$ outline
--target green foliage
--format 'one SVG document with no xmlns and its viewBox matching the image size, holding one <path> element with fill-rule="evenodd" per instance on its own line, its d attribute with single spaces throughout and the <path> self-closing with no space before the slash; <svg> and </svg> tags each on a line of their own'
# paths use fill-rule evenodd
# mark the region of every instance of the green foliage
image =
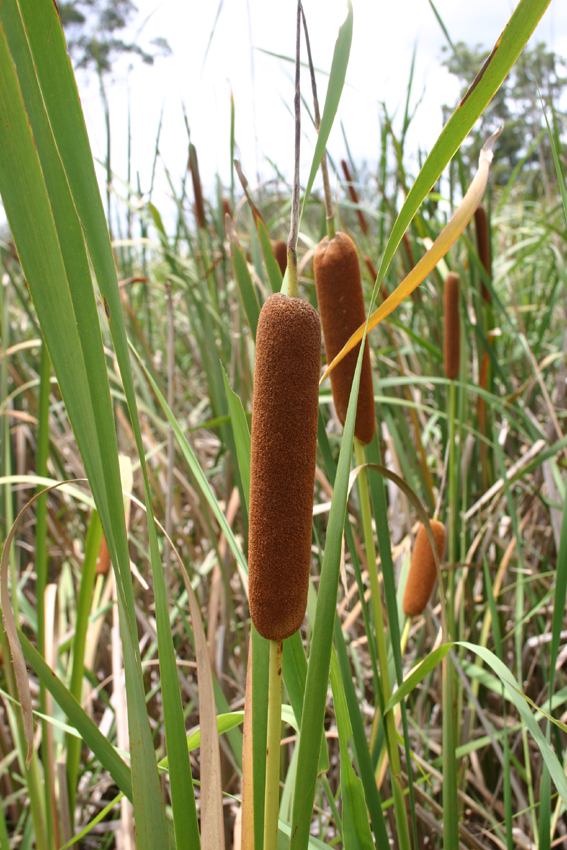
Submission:
<svg viewBox="0 0 567 850">
<path fill-rule="evenodd" d="M 266 744 L 268 646 L 248 624 L 246 553 L 255 324 L 262 300 L 282 285 L 270 241 L 285 232 L 290 199 L 270 183 L 248 191 L 256 219 L 231 192 L 231 229 L 225 227 L 220 179 L 215 207 L 205 201 L 198 229 L 186 195 L 169 180 L 178 215 L 173 229 L 157 208 L 141 199 L 129 212 L 142 237 L 112 251 L 77 93 L 51 0 L 8 0 L 0 5 L 0 102 L 0 188 L 14 239 L 0 244 L 0 389 L 2 534 L 24 507 L 15 547 L 3 554 L 2 593 L 9 592 L 33 689 L 32 712 L 17 690 L 5 631 L 0 629 L 2 790 L 0 844 L 56 850 L 74 841 L 101 849 L 129 833 L 133 801 L 138 848 L 221 846 L 241 812 L 242 772 L 254 767 L 249 796 L 256 850 L 262 850 Z M 497 150 L 506 170 L 507 188 L 492 188 L 492 277 L 479 261 L 473 232 L 465 232 L 409 300 L 368 334 L 379 428 L 365 455 L 359 445 L 354 464 L 369 463 L 367 491 L 350 481 L 358 370 L 344 431 L 335 418 L 328 382 L 321 387 L 310 594 L 305 626 L 284 643 L 279 846 L 298 848 L 388 846 L 469 847 L 555 845 L 564 819 L 567 730 L 559 715 L 567 700 L 565 672 L 557 666 L 565 624 L 565 449 L 564 310 L 566 231 L 561 114 L 549 108 L 547 186 L 532 179 L 540 134 L 536 122 Z M 367 308 L 376 295 L 374 263 L 390 292 L 423 255 L 425 239 L 438 237 L 446 222 L 443 202 L 426 196 L 489 100 L 515 114 L 506 86 L 529 92 L 530 74 L 520 69 L 497 90 L 546 4 L 522 0 L 481 81 L 456 111 L 419 172 L 405 148 L 411 118 L 409 81 L 403 131 L 398 138 L 384 114 L 379 189 L 353 166 L 354 179 L 365 183 L 356 206 L 338 191 L 338 215 L 360 250 Z M 426 504 L 454 525 L 450 563 L 442 563 L 443 588 L 419 618 L 404 624 L 402 601 L 417 520 L 424 520 Z M 442 283 L 448 268 L 462 280 L 462 371 L 450 388 L 442 370 Z M 68 6 L 68 33 L 98 21 L 108 44 L 106 74 L 133 10 L 131 2 Z M 339 102 L 350 46 L 351 8 L 336 45 L 321 137 L 310 169 L 314 177 Z M 322 208 L 308 197 L 302 224 L 300 294 L 315 302 L 309 251 L 321 236 Z M 134 460 L 133 505 L 127 529 L 117 450 Z M 22 713 L 41 722 L 41 746 L 26 771 Z M 26 511 L 26 491 L 85 474 L 93 495 L 80 482 L 43 495 Z M 543 98 L 559 98 L 564 82 L 559 64 Z M 97 574 L 107 545 L 115 572 Z M 251 704 L 244 705 L 247 670 L 252 670 Z M 251 715 L 252 743 L 237 727 Z M 170 524 L 172 543 L 166 547 L 161 529 Z M 449 643 L 442 628 L 448 619 L 455 634 Z M 174 303 L 173 331 L 164 318 Z"/>
<path fill-rule="evenodd" d="M 68 34 L 67 41 L 68 50 L 77 69 L 94 70 L 99 74 L 108 74 L 117 60 L 124 56 L 137 57 L 147 64 L 152 64 L 158 56 L 168 56 L 171 51 L 167 41 L 159 36 L 151 40 L 151 50 L 145 49 L 135 41 L 126 40 L 119 35 L 129 27 L 138 11 L 137 7 L 132 0 L 66 0 L 58 3 L 58 10 L 62 25 Z"/>
<path fill-rule="evenodd" d="M 471 134 L 460 153 L 469 170 L 474 169 L 483 143 L 499 126 L 504 127 L 498 143 L 498 158 L 492 170 L 494 183 L 505 186 L 518 162 L 524 160 L 521 182 L 535 194 L 552 181 L 553 169 L 552 149 L 548 139 L 544 137 L 533 147 L 545 126 L 540 100 L 540 93 L 548 107 L 557 113 L 559 139 L 567 139 L 567 114 L 561 110 L 567 88 L 567 64 L 564 58 L 547 48 L 545 44 L 539 43 L 534 47 L 525 49 L 483 115 L 482 123 Z M 459 81 L 462 97 L 489 56 L 489 51 L 482 44 L 471 47 L 462 42 L 443 48 L 445 55 L 443 63 Z M 448 118 L 455 106 L 444 106 L 444 117 Z"/>
</svg>

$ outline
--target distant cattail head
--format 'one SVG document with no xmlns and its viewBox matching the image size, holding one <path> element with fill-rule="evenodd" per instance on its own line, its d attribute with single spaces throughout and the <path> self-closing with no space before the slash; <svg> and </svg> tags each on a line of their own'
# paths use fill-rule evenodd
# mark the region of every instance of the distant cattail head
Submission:
<svg viewBox="0 0 567 850">
<path fill-rule="evenodd" d="M 227 215 L 232 218 L 232 212 L 230 202 L 227 198 L 223 196 L 221 202 L 222 206 L 223 218 Z"/>
<path fill-rule="evenodd" d="M 358 194 L 354 185 L 352 179 L 348 165 L 345 160 L 341 160 L 341 165 L 346 182 L 348 191 L 352 202 L 357 205 L 360 203 Z M 356 212 L 360 227 L 364 234 L 368 234 L 368 224 L 365 215 L 361 209 L 357 209 Z"/>
<path fill-rule="evenodd" d="M 103 534 L 101 541 L 96 566 L 96 575 L 105 575 L 108 573 L 110 566 L 110 555 L 106 541 L 106 539 Z"/>
<path fill-rule="evenodd" d="M 198 227 L 202 228 L 206 226 L 203 197 L 199 171 L 196 148 L 191 142 L 189 148 L 189 162 L 191 173 L 194 193 L 195 205 L 194 211 Z"/>
<path fill-rule="evenodd" d="M 460 362 L 460 330 L 459 307 L 459 276 L 453 273 L 449 273 L 445 281 L 444 290 L 444 367 L 446 376 L 450 381 L 458 377 Z"/>
<path fill-rule="evenodd" d="M 224 230 L 225 235 L 228 239 L 229 233 L 229 224 L 226 222 L 230 223 L 232 220 L 232 213 L 231 206 L 229 201 L 226 197 L 222 197 L 221 203 L 222 209 L 222 219 Z"/>
<path fill-rule="evenodd" d="M 329 364 L 343 347 L 350 337 L 366 320 L 359 262 L 355 245 L 349 236 L 339 231 L 329 242 L 327 236 L 319 243 L 314 256 L 314 273 L 327 358 Z M 360 382 L 355 430 L 355 437 L 365 445 L 371 442 L 375 432 L 375 414 L 374 395 L 368 342 L 366 339 Z M 331 385 L 335 407 L 340 421 L 344 426 L 360 345 L 359 343 L 331 372 Z"/>
<path fill-rule="evenodd" d="M 316 461 L 319 382 L 321 358 L 321 328 L 318 312 L 304 300 L 277 293 L 268 298 L 261 310 L 257 328 L 251 442 L 249 533 L 249 602 L 252 621 L 263 638 L 280 641 L 298 631 L 305 616 L 311 559 L 312 514 Z"/>
<path fill-rule="evenodd" d="M 273 250 L 275 258 L 280 268 L 283 277 L 285 274 L 287 267 L 287 243 L 283 240 L 277 240 L 273 245 Z"/>
<path fill-rule="evenodd" d="M 421 614 L 429 601 L 437 576 L 435 559 L 425 527 L 421 524 L 416 538 L 410 568 L 403 599 L 403 610 L 406 615 L 411 617 Z M 444 525 L 439 521 L 431 520 L 431 526 L 439 559 L 441 559 L 444 551 L 446 534 Z"/>
<path fill-rule="evenodd" d="M 475 212 L 475 226 L 476 230 L 477 246 L 479 258 L 490 280 L 492 280 L 490 234 L 488 220 L 484 205 L 479 205 Z M 486 302 L 491 303 L 491 296 L 489 291 L 484 282 L 482 282 L 481 289 L 482 297 Z"/>
<path fill-rule="evenodd" d="M 378 276 L 378 273 L 373 261 L 367 254 L 364 258 L 365 263 L 369 272 L 371 278 L 372 278 L 373 286 Z M 380 294 L 385 301 L 389 296 L 389 292 L 387 288 L 383 282 L 382 282 L 380 286 Z"/>
</svg>

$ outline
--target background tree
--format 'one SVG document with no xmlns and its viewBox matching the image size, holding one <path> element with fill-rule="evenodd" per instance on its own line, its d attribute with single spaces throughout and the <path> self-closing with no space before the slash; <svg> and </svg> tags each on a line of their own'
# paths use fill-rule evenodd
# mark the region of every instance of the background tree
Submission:
<svg viewBox="0 0 567 850">
<path fill-rule="evenodd" d="M 500 185 L 505 185 L 515 166 L 527 156 L 522 178 L 526 184 L 531 183 L 534 191 L 542 187 L 547 191 L 549 179 L 553 173 L 553 164 L 551 146 L 546 132 L 538 142 L 545 124 L 539 93 L 543 98 L 549 119 L 559 143 L 566 138 L 567 124 L 566 105 L 567 85 L 567 61 L 541 43 L 530 49 L 525 49 L 461 150 L 464 164 L 475 167 L 481 146 L 488 136 L 500 126 L 504 128 L 498 143 L 498 155 L 491 171 L 491 180 Z M 461 84 L 461 98 L 488 57 L 488 52 L 481 44 L 471 47 L 462 42 L 443 48 L 445 55 L 443 63 Z M 447 120 L 457 104 L 443 106 L 445 120 Z"/>
<path fill-rule="evenodd" d="M 58 4 L 60 17 L 67 36 L 68 49 L 76 68 L 94 70 L 98 73 L 108 74 L 117 59 L 125 55 L 137 56 L 145 63 L 152 65 L 156 56 L 170 54 L 170 48 L 166 40 L 160 37 L 154 38 L 150 41 L 151 49 L 144 49 L 137 41 L 124 38 L 120 35 L 131 26 L 138 11 L 137 6 L 130 0 L 69 0 Z"/>
<path fill-rule="evenodd" d="M 152 38 L 147 50 L 138 43 L 139 29 L 134 40 L 121 36 L 130 30 L 138 12 L 137 6 L 130 0 L 59 0 L 58 11 L 67 37 L 67 48 L 76 68 L 95 72 L 98 78 L 101 100 L 104 112 L 106 131 L 106 209 L 109 228 L 112 234 L 111 199 L 112 176 L 111 163 L 111 138 L 109 104 L 106 92 L 105 77 L 109 75 L 115 62 L 124 56 L 137 57 L 147 64 L 152 64 L 157 56 L 168 56 L 171 51 L 167 40 L 161 37 Z M 130 227 L 130 219 L 128 215 L 128 236 Z"/>
</svg>

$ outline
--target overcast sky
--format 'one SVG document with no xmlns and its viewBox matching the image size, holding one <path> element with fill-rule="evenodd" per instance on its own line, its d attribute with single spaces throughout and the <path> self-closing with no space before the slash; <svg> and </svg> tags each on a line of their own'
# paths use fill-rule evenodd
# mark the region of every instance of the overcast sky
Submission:
<svg viewBox="0 0 567 850">
<path fill-rule="evenodd" d="M 290 112 L 293 98 L 292 64 L 261 52 L 266 51 L 291 56 L 294 50 L 295 0 L 223 0 L 206 61 L 205 55 L 220 0 L 138 0 L 138 26 L 145 21 L 139 40 L 142 45 L 158 35 L 167 39 L 173 52 L 150 67 L 137 61 L 130 71 L 122 64 L 109 82 L 114 169 L 122 179 L 126 176 L 128 98 L 131 111 L 133 169 L 140 172 L 142 190 L 148 189 L 160 112 L 164 108 L 160 153 L 172 176 L 179 181 L 186 165 L 187 143 L 182 107 L 186 110 L 192 141 L 196 145 L 203 181 L 210 186 L 217 171 L 228 184 L 230 161 L 230 91 L 235 95 L 236 139 L 244 170 L 253 185 L 258 173 L 265 179 L 275 175 L 267 157 L 289 176 L 293 160 L 293 124 Z M 454 102 L 458 96 L 457 83 L 439 64 L 445 38 L 428 0 L 353 0 L 354 18 L 352 47 L 345 88 L 339 111 L 353 156 L 375 168 L 379 155 L 379 103 L 384 100 L 390 112 L 402 113 L 414 47 L 417 53 L 412 103 L 421 100 L 408 141 L 408 151 L 430 150 L 442 127 L 441 104 Z M 475 4 L 456 0 L 437 0 L 436 6 L 453 40 L 492 48 L 516 5 L 512 0 L 475 0 Z M 303 0 L 315 66 L 328 72 L 339 27 L 346 14 L 345 0 Z M 567 2 L 553 0 L 531 42 L 544 41 L 557 52 L 567 56 Z M 81 95 L 95 157 L 104 158 L 105 139 L 97 84 L 80 77 Z M 302 119 L 308 137 L 302 139 L 302 170 L 305 175 L 311 161 L 315 136 L 306 113 Z M 337 120 L 328 147 L 335 160 L 345 156 L 345 146 Z M 156 185 L 155 203 L 161 208 L 167 208 L 167 184 L 161 176 Z M 302 72 L 302 89 L 311 103 L 309 74 Z M 323 104 L 327 77 L 318 74 L 319 98 Z"/>
</svg>

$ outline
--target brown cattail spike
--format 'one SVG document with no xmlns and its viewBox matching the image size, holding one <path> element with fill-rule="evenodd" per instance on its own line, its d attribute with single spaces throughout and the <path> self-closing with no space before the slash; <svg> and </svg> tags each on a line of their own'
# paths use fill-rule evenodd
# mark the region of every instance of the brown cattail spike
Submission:
<svg viewBox="0 0 567 850">
<path fill-rule="evenodd" d="M 206 226 L 203 197 L 199 171 L 196 147 L 190 142 L 189 149 L 189 161 L 192 179 L 195 203 L 194 211 L 198 227 L 202 228 Z"/>
<path fill-rule="evenodd" d="M 352 203 L 358 206 L 360 202 L 355 186 L 354 186 L 348 165 L 345 160 L 341 160 L 341 165 L 347 186 L 347 187 Z M 359 207 L 356 211 L 358 220 L 362 231 L 365 235 L 368 234 L 368 224 L 362 211 Z"/>
<path fill-rule="evenodd" d="M 318 245 L 314 259 L 314 273 L 325 344 L 327 359 L 329 364 L 343 347 L 350 337 L 366 320 L 359 262 L 355 245 L 349 236 L 338 231 L 330 242 L 326 236 Z M 369 444 L 375 434 L 375 405 L 368 342 L 366 340 L 361 374 L 355 430 L 355 436 L 364 445 Z M 344 425 L 360 346 L 358 344 L 338 365 L 331 373 L 331 384 L 334 402 L 340 422 Z"/>
<path fill-rule="evenodd" d="M 269 640 L 280 641 L 294 634 L 300 627 L 306 612 L 311 555 L 312 512 L 316 461 L 319 380 L 321 359 L 321 327 L 317 311 L 304 300 L 277 293 L 270 297 L 262 307 L 257 328 L 251 442 L 251 468 L 249 524 L 249 603 L 252 620 L 260 635 Z"/>
<path fill-rule="evenodd" d="M 285 274 L 287 266 L 287 243 L 283 240 L 277 240 L 273 245 L 273 250 L 275 258 L 280 268 L 283 277 Z"/>
<path fill-rule="evenodd" d="M 425 527 L 421 524 L 416 539 L 403 599 L 403 610 L 406 615 L 411 617 L 421 614 L 427 605 L 433 589 L 437 575 L 434 554 Z M 444 551 L 446 534 L 444 525 L 439 521 L 431 520 L 431 526 L 439 559 L 441 559 Z"/>
<path fill-rule="evenodd" d="M 459 373 L 460 359 L 460 330 L 459 307 L 459 276 L 453 273 L 449 273 L 446 279 L 444 289 L 444 366 L 446 377 L 450 380 L 456 379 Z"/>
<path fill-rule="evenodd" d="M 490 235 L 487 215 L 483 205 L 479 205 L 475 212 L 475 226 L 476 230 L 477 246 L 479 258 L 486 272 L 489 279 L 492 281 Z M 481 287 L 482 298 L 488 303 L 491 303 L 491 294 L 483 281 Z"/>
</svg>

